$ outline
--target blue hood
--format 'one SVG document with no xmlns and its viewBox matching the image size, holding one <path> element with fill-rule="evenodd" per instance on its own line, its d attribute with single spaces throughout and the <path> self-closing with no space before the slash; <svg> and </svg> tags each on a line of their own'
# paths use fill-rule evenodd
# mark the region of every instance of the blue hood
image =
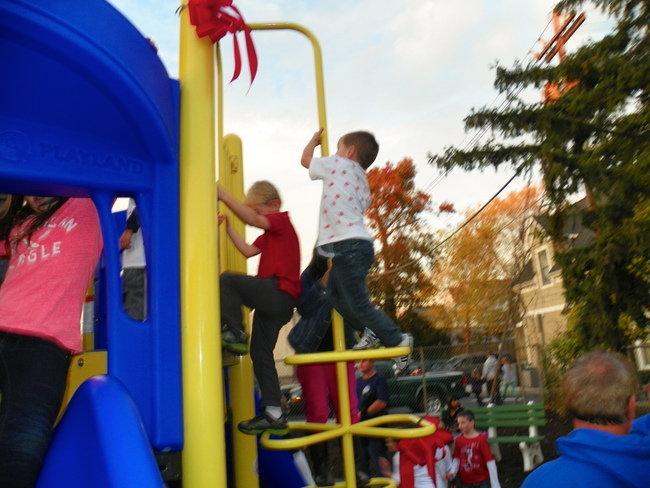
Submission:
<svg viewBox="0 0 650 488">
<path fill-rule="evenodd" d="M 616 435 L 590 429 L 576 429 L 567 436 L 558 439 L 556 443 L 557 449 L 563 458 L 585 466 L 585 469 L 596 468 L 597 471 L 610 476 L 621 483 L 616 486 L 635 488 L 650 488 L 650 414 L 638 419 L 634 422 L 631 435 Z"/>
</svg>

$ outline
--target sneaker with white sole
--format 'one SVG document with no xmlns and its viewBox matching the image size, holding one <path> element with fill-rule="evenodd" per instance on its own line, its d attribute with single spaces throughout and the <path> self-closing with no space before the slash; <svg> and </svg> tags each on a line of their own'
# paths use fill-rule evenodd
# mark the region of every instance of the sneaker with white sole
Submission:
<svg viewBox="0 0 650 488">
<path fill-rule="evenodd" d="M 409 353 L 408 355 L 404 356 L 394 359 L 395 369 L 397 374 L 402 373 L 407 367 L 410 361 L 411 354 Z M 395 347 L 408 347 L 412 349 L 413 345 L 413 338 L 411 334 L 406 333 L 402 333 L 402 341 Z"/>
<path fill-rule="evenodd" d="M 377 336 L 369 329 L 365 328 L 362 336 L 360 340 L 353 346 L 353 350 L 359 350 L 374 349 L 378 348 L 381 344 L 381 342 Z"/>
</svg>

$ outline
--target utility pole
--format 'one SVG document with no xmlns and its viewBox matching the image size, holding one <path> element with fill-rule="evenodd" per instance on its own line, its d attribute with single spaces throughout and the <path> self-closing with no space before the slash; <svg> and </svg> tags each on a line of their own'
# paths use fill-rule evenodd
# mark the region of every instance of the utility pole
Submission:
<svg viewBox="0 0 650 488">
<path fill-rule="evenodd" d="M 586 19 L 586 15 L 584 11 L 577 15 L 573 13 L 565 14 L 554 8 L 552 15 L 552 20 L 554 31 L 554 35 L 549 41 L 545 43 L 541 51 L 533 56 L 538 60 L 542 60 L 546 63 L 550 63 L 557 54 L 560 63 L 565 59 L 566 55 L 565 44 L 583 23 Z M 548 104 L 556 102 L 562 95 L 576 86 L 579 81 L 571 80 L 564 80 L 557 82 L 547 82 L 544 87 L 544 101 Z M 593 208 L 594 200 L 593 193 L 590 187 L 585 182 L 586 203 L 588 208 Z"/>
<path fill-rule="evenodd" d="M 586 14 L 583 12 L 576 16 L 575 13 L 564 14 L 557 10 L 553 10 L 552 15 L 552 20 L 554 31 L 554 35 L 543 47 L 540 53 L 535 55 L 536 59 L 550 63 L 557 54 L 560 64 L 566 56 L 565 44 L 573 35 L 586 19 Z M 544 89 L 545 103 L 552 103 L 558 100 L 561 95 L 577 85 L 577 81 L 568 81 L 566 80 L 558 83 L 552 82 L 547 82 Z"/>
</svg>

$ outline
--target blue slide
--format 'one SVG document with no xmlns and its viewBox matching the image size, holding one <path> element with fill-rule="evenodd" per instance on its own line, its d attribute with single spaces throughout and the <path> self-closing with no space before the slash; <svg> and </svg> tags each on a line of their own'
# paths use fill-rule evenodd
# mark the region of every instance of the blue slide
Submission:
<svg viewBox="0 0 650 488">
<path fill-rule="evenodd" d="M 164 486 L 143 424 L 136 407 L 124 387 L 119 381 L 108 376 L 98 376 L 85 381 L 75 394 L 57 429 L 38 481 L 36 488 L 84 487 L 134 487 L 151 488 Z"/>
</svg>

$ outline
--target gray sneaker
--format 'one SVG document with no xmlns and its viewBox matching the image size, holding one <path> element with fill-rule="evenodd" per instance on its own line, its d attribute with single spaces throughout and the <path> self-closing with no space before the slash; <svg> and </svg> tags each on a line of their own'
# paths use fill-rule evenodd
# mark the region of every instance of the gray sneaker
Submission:
<svg viewBox="0 0 650 488">
<path fill-rule="evenodd" d="M 353 350 L 359 350 L 374 349 L 378 348 L 381 344 L 381 342 L 377 336 L 369 329 L 365 328 L 362 336 L 360 340 L 353 346 Z"/>
<path fill-rule="evenodd" d="M 411 354 L 409 353 L 408 355 L 404 356 L 394 359 L 395 369 L 397 374 L 402 373 L 406 368 L 410 362 Z M 412 349 L 414 343 L 412 335 L 407 333 L 402 333 L 402 340 L 397 347 L 403 347 L 407 346 Z"/>
</svg>

